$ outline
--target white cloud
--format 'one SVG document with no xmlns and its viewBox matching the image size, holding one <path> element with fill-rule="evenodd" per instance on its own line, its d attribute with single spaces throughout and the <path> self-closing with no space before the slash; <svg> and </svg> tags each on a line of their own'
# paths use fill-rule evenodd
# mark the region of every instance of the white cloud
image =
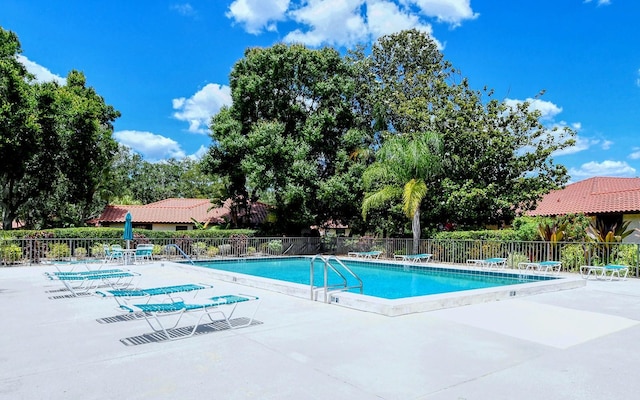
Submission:
<svg viewBox="0 0 640 400">
<path fill-rule="evenodd" d="M 236 0 L 230 5 L 226 16 L 238 23 L 242 24 L 247 32 L 254 34 L 258 34 L 264 30 L 271 31 L 276 31 L 276 22 L 286 20 L 285 16 L 290 4 L 291 0 Z"/>
<path fill-rule="evenodd" d="M 142 155 L 145 159 L 151 162 L 171 158 L 181 159 L 186 156 L 180 145 L 172 139 L 159 135 L 143 131 L 123 130 L 114 132 L 114 137 L 121 143 L 131 148 Z"/>
<path fill-rule="evenodd" d="M 172 115 L 179 120 L 189 122 L 189 132 L 206 134 L 208 131 L 208 125 L 212 116 L 218 113 L 221 108 L 226 105 L 232 105 L 230 87 L 216 84 L 208 84 L 189 98 L 177 98 L 172 100 L 174 110 L 178 110 Z"/>
<path fill-rule="evenodd" d="M 634 159 L 632 160 L 640 159 L 640 149 L 639 147 L 635 147 L 634 146 L 633 151 L 629 156 L 629 158 Z"/>
<path fill-rule="evenodd" d="M 17 60 L 26 67 L 27 71 L 34 75 L 35 75 L 37 81 L 42 83 L 43 82 L 49 82 L 54 81 L 61 85 L 66 85 L 66 78 L 61 77 L 53 73 L 48 69 L 30 60 L 26 57 L 22 55 L 17 55 Z"/>
<path fill-rule="evenodd" d="M 478 18 L 479 14 L 472 11 L 470 3 L 470 0 L 406 0 L 407 3 L 413 3 L 420 8 L 422 14 L 432 17 L 435 17 L 439 21 L 448 23 L 454 26 L 459 26 L 463 20 Z"/>
<path fill-rule="evenodd" d="M 434 19 L 439 22 L 447 23 L 454 27 L 458 26 L 465 20 L 477 18 L 478 14 L 471 9 L 470 0 L 291 0 L 235 0 L 230 6 L 226 15 L 235 22 L 243 25 L 247 33 L 258 34 L 265 30 L 276 31 L 278 22 L 292 21 L 300 25 L 286 34 L 284 40 L 288 42 L 297 42 L 316 47 L 325 44 L 341 46 L 348 46 L 377 39 L 379 36 L 397 32 L 401 30 L 415 28 L 431 34 L 431 26 L 425 19 Z"/>
<path fill-rule="evenodd" d="M 597 2 L 596 2 L 598 6 L 604 5 L 608 5 L 611 4 L 611 0 L 597 0 Z M 584 0 L 584 3 L 589 3 L 593 2 L 593 0 Z"/>
<path fill-rule="evenodd" d="M 175 11 L 184 16 L 194 16 L 197 14 L 195 9 L 192 7 L 190 3 L 184 3 L 180 4 L 175 4 L 171 6 L 170 5 L 170 9 Z"/>
<path fill-rule="evenodd" d="M 416 28 L 432 36 L 432 26 L 421 22 L 419 16 L 408 11 L 403 11 L 393 2 L 382 0 L 371 0 L 367 2 L 367 21 L 371 37 L 375 38 L 403 30 L 407 29 Z M 439 47 L 442 48 L 439 42 Z"/>
<path fill-rule="evenodd" d="M 527 98 L 526 100 L 506 99 L 505 102 L 508 106 L 514 108 L 518 105 L 524 102 L 529 103 L 529 110 L 531 111 L 536 110 L 540 112 L 542 120 L 553 120 L 555 116 L 562 112 L 562 108 L 558 106 L 551 102 L 533 98 Z"/>
<path fill-rule="evenodd" d="M 298 28 L 285 36 L 284 41 L 289 42 L 300 42 L 312 46 L 319 46 L 324 43 L 331 44 L 345 44 L 350 45 L 368 39 L 368 29 L 360 10 L 363 4 L 363 0 L 309 0 L 305 5 L 288 13 L 289 17 L 296 22 L 311 27 L 305 32 Z"/>
<path fill-rule="evenodd" d="M 589 162 L 581 165 L 579 169 L 569 169 L 569 175 L 575 180 L 580 180 L 584 178 L 596 176 L 630 177 L 636 176 L 636 170 L 625 162 L 623 161 L 618 161 L 606 160 L 602 162 Z"/>
</svg>

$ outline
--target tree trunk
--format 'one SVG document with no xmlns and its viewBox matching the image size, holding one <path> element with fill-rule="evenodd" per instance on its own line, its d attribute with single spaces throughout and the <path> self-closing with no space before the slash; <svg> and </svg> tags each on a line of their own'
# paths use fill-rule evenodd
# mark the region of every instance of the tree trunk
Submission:
<svg viewBox="0 0 640 400">
<path fill-rule="evenodd" d="M 419 252 L 419 246 L 421 230 L 420 227 L 420 209 L 418 208 L 414 214 L 412 222 L 413 244 L 413 254 L 418 254 Z"/>
</svg>

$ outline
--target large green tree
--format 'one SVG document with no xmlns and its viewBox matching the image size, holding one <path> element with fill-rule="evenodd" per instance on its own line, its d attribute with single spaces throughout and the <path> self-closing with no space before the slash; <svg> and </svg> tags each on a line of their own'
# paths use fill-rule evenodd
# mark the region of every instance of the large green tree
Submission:
<svg viewBox="0 0 640 400">
<path fill-rule="evenodd" d="M 0 194 L 0 208 L 2 212 L 3 229 L 8 230 L 12 228 L 12 222 L 17 218 L 19 208 L 26 200 L 42 191 L 52 190 L 51 181 L 46 179 L 50 160 L 46 153 L 50 147 L 51 126 L 40 125 L 38 109 L 42 109 L 44 114 L 53 107 L 56 95 L 49 90 L 43 90 L 39 96 L 31 83 L 33 78 L 22 64 L 18 62 L 17 55 L 21 53 L 21 46 L 15 33 L 0 28 Z M 46 121 L 53 126 L 55 121 Z"/>
<path fill-rule="evenodd" d="M 296 234 L 314 224 L 321 224 L 329 218 L 342 220 L 357 214 L 359 199 L 361 169 L 351 156 L 353 150 L 366 140 L 366 121 L 356 113 L 356 85 L 353 70 L 337 51 L 329 48 L 311 50 L 301 45 L 278 44 L 269 48 L 253 48 L 246 51 L 244 57 L 235 64 L 230 76 L 230 82 L 233 104 L 216 115 L 212 120 L 211 129 L 214 143 L 209 152 L 209 171 L 223 175 L 228 183 L 229 193 L 236 202 L 248 204 L 249 200 L 271 198 L 275 212 L 275 228 L 278 232 Z"/>
<path fill-rule="evenodd" d="M 0 174 L 0 183 L 2 190 L 0 201 L 3 217 L 3 229 L 11 229 L 12 221 L 19 219 L 31 225 L 39 227 L 80 225 L 101 206 L 97 196 L 101 186 L 107 184 L 106 175 L 118 145 L 112 137 L 113 128 L 112 123 L 120 114 L 105 102 L 91 87 L 87 87 L 84 75 L 77 71 L 71 71 L 67 77 L 67 83 L 62 86 L 54 82 L 38 83 L 16 59 L 21 49 L 16 34 L 0 29 L 0 160 L 2 167 Z"/>
</svg>

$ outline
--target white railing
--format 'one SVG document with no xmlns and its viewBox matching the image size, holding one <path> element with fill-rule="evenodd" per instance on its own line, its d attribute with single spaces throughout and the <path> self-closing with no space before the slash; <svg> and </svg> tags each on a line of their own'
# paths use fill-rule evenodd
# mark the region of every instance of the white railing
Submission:
<svg viewBox="0 0 640 400">
<path fill-rule="evenodd" d="M 139 244 L 154 244 L 153 259 L 179 260 L 187 257 L 193 260 L 211 259 L 223 257 L 268 256 L 290 256 L 323 254 L 344 255 L 353 251 L 383 251 L 381 258 L 393 259 L 395 255 L 413 253 L 413 239 L 396 239 L 332 237 L 327 238 L 313 237 L 265 237 L 199 238 L 177 237 L 166 239 L 137 238 L 129 245 L 134 248 Z M 495 257 L 507 258 L 507 266 L 515 268 L 519 262 L 532 262 L 549 260 L 562 261 L 564 271 L 578 271 L 581 265 L 602 265 L 607 263 L 624 264 L 630 267 L 633 276 L 639 276 L 640 245 L 631 243 L 613 243 L 569 242 L 554 243 L 539 241 L 451 240 L 422 239 L 419 245 L 419 253 L 433 254 L 432 262 L 451 264 L 463 264 L 469 259 L 481 259 Z M 126 242 L 121 239 L 91 238 L 40 238 L 28 239 L 0 238 L 0 265 L 31 265 L 46 261 L 96 259 L 104 258 L 104 245 L 116 245 L 126 247 Z M 176 246 L 185 254 L 178 252 Z"/>
</svg>

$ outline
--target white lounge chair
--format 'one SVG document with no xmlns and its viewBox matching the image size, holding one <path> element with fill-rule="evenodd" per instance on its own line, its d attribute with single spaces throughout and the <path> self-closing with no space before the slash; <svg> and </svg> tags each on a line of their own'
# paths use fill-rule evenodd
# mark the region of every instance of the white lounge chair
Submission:
<svg viewBox="0 0 640 400">
<path fill-rule="evenodd" d="M 164 333 L 167 339 L 174 340 L 189 337 L 194 335 L 199 325 L 205 317 L 212 323 L 224 321 L 232 329 L 251 325 L 251 324 L 259 306 L 259 297 L 243 295 L 228 295 L 212 297 L 197 303 L 186 303 L 182 301 L 172 301 L 163 303 L 126 305 L 123 308 L 144 318 L 153 331 L 157 333 Z M 256 304 L 248 321 L 241 324 L 234 324 L 231 320 L 239 304 L 255 300 Z M 184 315 L 189 315 L 196 318 L 196 323 L 186 335 L 178 328 Z M 166 324 L 162 322 L 167 319 L 174 319 L 173 323 Z M 216 314 L 222 317 L 222 319 L 213 319 Z"/>
<path fill-rule="evenodd" d="M 614 276 L 622 280 L 626 280 L 629 272 L 629 267 L 622 265 L 612 264 L 608 264 L 604 266 L 581 266 L 580 268 L 581 276 L 586 279 L 593 275 L 597 279 L 605 279 L 609 276 L 609 280 L 613 280 Z"/>
<path fill-rule="evenodd" d="M 348 252 L 348 256 L 353 256 L 358 258 L 373 259 L 378 259 L 379 257 L 382 253 L 382 251 L 369 251 L 365 252 Z"/>
<path fill-rule="evenodd" d="M 396 259 L 404 261 L 410 261 L 416 263 L 420 262 L 421 261 L 428 262 L 432 259 L 432 254 L 426 253 L 422 253 L 418 254 L 412 254 L 402 255 L 400 254 L 394 255 L 394 259 Z"/>
<path fill-rule="evenodd" d="M 494 257 L 495 258 L 479 259 L 471 259 L 467 260 L 467 265 L 472 265 L 481 268 L 493 269 L 491 268 L 499 269 L 503 269 L 507 267 L 506 258 Z"/>
<path fill-rule="evenodd" d="M 549 273 L 553 273 L 557 276 L 561 271 L 562 267 L 562 263 L 559 261 L 544 261 L 540 262 L 524 262 L 518 263 L 518 269 L 525 270 L 530 270 L 536 272 L 540 272 L 545 274 Z"/>
</svg>

